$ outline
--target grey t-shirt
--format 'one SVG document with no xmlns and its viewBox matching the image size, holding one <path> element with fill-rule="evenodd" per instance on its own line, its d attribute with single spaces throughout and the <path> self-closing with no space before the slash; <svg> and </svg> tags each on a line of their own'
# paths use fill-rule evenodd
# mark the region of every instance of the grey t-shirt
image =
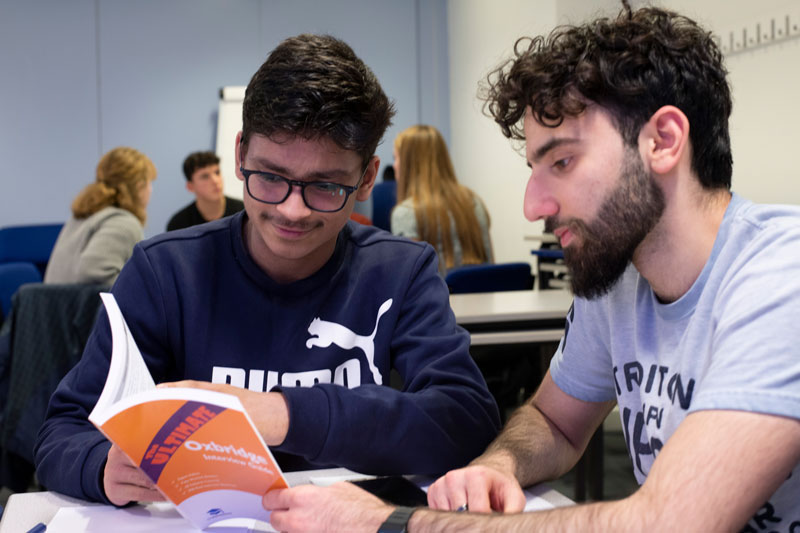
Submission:
<svg viewBox="0 0 800 533">
<path fill-rule="evenodd" d="M 800 419 L 800 328 L 796 322 L 800 314 L 800 207 L 756 205 L 734 194 L 723 220 L 709 260 L 690 290 L 674 303 L 661 304 L 644 278 L 631 266 L 610 293 L 591 302 L 577 297 L 569 314 L 566 331 L 550 367 L 554 381 L 565 393 L 585 401 L 617 400 L 626 441 L 638 482 L 643 483 L 659 451 L 689 413 L 701 410 L 742 410 Z M 770 531 L 790 531 L 800 527 L 800 465 L 763 507 L 761 513 L 771 513 Z"/>
<path fill-rule="evenodd" d="M 143 238 L 143 228 L 138 218 L 127 210 L 115 207 L 107 207 L 84 219 L 69 218 L 59 235 L 48 263 L 44 279 L 44 283 L 91 283 L 111 286 L 132 252 L 134 245 Z"/>
</svg>

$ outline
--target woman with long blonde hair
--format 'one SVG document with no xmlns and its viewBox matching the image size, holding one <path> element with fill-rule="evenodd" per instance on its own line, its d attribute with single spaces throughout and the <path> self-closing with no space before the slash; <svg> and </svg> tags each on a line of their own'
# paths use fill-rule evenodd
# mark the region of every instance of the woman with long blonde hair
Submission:
<svg viewBox="0 0 800 533">
<path fill-rule="evenodd" d="M 132 254 L 133 246 L 143 238 L 143 227 L 146 221 L 146 209 L 152 190 L 152 182 L 156 177 L 156 167 L 146 155 L 130 147 L 118 147 L 103 155 L 96 168 L 96 181 L 85 187 L 72 202 L 72 216 L 60 233 L 48 263 L 44 279 L 45 283 L 92 283 L 110 286 L 114 282 L 122 267 Z"/>
<path fill-rule="evenodd" d="M 426 125 L 415 125 L 401 132 L 396 138 L 394 144 L 394 163 L 397 185 L 397 205 L 391 213 L 391 233 L 430 243 L 437 251 L 439 258 L 439 271 L 444 276 L 449 270 L 465 265 L 493 262 L 493 256 L 489 232 L 490 218 L 482 201 L 472 190 L 458 183 L 444 139 L 436 128 Z"/>
</svg>

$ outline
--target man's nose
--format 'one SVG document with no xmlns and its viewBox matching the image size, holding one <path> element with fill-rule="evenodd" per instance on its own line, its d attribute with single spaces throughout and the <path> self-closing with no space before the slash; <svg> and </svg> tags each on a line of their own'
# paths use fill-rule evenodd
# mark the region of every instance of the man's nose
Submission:
<svg viewBox="0 0 800 533">
<path fill-rule="evenodd" d="M 559 205 L 552 193 L 543 183 L 543 179 L 537 179 L 536 175 L 532 172 L 526 187 L 524 202 L 524 215 L 528 220 L 534 221 L 555 215 L 559 212 Z"/>
<path fill-rule="evenodd" d="M 312 211 L 307 207 L 303 198 L 302 188 L 296 185 L 291 185 L 291 190 L 289 195 L 286 200 L 277 206 L 279 212 L 286 218 L 292 220 L 298 220 L 307 217 Z"/>
</svg>

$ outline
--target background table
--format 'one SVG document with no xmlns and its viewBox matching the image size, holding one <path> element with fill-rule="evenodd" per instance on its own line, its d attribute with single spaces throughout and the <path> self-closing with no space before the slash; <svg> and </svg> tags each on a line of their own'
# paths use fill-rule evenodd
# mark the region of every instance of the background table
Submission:
<svg viewBox="0 0 800 533">
<path fill-rule="evenodd" d="M 572 303 L 572 294 L 564 290 L 529 290 L 527 291 L 509 291 L 488 293 L 454 294 L 450 296 L 450 303 L 456 317 L 457 323 L 470 332 L 472 345 L 535 343 L 559 341 L 563 334 L 566 315 Z"/>
</svg>

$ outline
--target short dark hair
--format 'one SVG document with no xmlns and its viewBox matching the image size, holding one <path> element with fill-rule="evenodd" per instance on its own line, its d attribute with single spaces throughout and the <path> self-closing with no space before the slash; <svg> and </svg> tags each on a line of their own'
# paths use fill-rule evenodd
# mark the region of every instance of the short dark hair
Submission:
<svg viewBox="0 0 800 533">
<path fill-rule="evenodd" d="M 183 171 L 187 181 L 191 181 L 193 174 L 199 169 L 213 165 L 217 165 L 220 163 L 220 159 L 213 151 L 198 151 L 187 156 L 183 163 Z"/>
<path fill-rule="evenodd" d="M 625 7 L 615 19 L 601 18 L 580 26 L 560 26 L 546 37 L 522 38 L 515 43 L 514 58 L 501 65 L 487 77 L 483 92 L 485 111 L 495 119 L 507 137 L 524 139 L 521 121 L 529 105 L 534 117 L 541 125 L 556 127 L 567 117 L 578 116 L 592 101 L 607 110 L 626 144 L 635 146 L 642 127 L 659 108 L 665 105 L 673 105 L 681 110 L 689 119 L 692 166 L 702 185 L 710 189 L 731 187 L 732 163 L 728 122 L 732 107 L 731 95 L 721 53 L 710 33 L 688 18 L 664 9 L 643 8 L 633 12 L 625 1 Z"/>
<path fill-rule="evenodd" d="M 331 36 L 303 34 L 285 40 L 276 47 L 254 75 L 246 89 L 243 107 L 242 149 L 246 151 L 247 143 L 253 134 L 260 134 L 272 139 L 277 135 L 287 134 L 310 139 L 327 136 L 341 148 L 358 152 L 365 165 L 374 153 L 394 115 L 394 106 L 386 96 L 374 74 L 345 42 Z"/>
</svg>

